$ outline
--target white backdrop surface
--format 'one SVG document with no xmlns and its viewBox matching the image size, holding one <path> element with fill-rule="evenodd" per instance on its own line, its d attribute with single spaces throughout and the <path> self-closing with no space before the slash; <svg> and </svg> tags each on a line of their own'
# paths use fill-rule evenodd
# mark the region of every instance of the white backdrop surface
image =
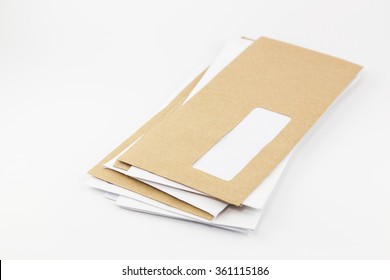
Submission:
<svg viewBox="0 0 390 280">
<path fill-rule="evenodd" d="M 390 258 L 390 69 L 390 1 L 245 1 L 173 1 L 82 0 L 56 1 L 0 0 L 0 258 L 141 259 L 164 258 L 225 259 L 343 259 Z M 127 211 L 116 207 L 97 192 L 84 185 L 85 173 L 148 118 L 192 70 L 204 59 L 216 53 L 229 39 L 241 35 L 256 37 L 262 35 L 289 42 L 337 56 L 365 66 L 361 80 L 332 110 L 300 145 L 267 208 L 256 232 L 244 235 L 192 223 Z"/>
</svg>

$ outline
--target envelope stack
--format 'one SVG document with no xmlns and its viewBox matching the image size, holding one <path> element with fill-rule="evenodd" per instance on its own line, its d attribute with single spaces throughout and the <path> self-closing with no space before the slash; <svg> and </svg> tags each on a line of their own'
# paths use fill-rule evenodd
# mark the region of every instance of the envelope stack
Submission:
<svg viewBox="0 0 390 280">
<path fill-rule="evenodd" d="M 89 171 L 88 186 L 104 191 L 107 198 L 114 200 L 116 205 L 131 210 L 191 221 L 240 232 L 248 232 L 256 228 L 270 194 L 275 187 L 297 145 L 315 123 L 342 94 L 346 92 L 357 79 L 362 67 L 344 60 L 265 37 L 254 40 L 243 37 L 228 42 L 211 63 L 201 66 L 172 96 L 151 119 Z"/>
</svg>

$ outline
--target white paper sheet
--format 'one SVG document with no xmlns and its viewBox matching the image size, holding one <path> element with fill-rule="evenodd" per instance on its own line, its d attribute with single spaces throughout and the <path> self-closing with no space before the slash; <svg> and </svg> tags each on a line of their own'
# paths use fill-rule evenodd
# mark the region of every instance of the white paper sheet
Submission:
<svg viewBox="0 0 390 280">
<path fill-rule="evenodd" d="M 104 197 L 115 202 L 119 206 L 128 210 L 144 213 L 148 214 L 177 219 L 204 224 L 207 224 L 200 221 L 185 218 L 184 216 L 155 207 L 150 205 L 127 197 L 125 203 L 122 202 L 124 197 L 117 201 L 120 195 L 108 192 L 104 192 Z M 243 233 L 247 233 L 249 231 L 241 229 L 232 227 L 225 227 L 217 225 L 211 225 L 213 226 L 221 228 L 235 231 Z"/>
<path fill-rule="evenodd" d="M 154 200 L 125 189 L 114 185 L 93 177 L 90 177 L 87 181 L 87 186 L 111 193 L 120 195 L 116 201 L 118 206 L 140 211 L 150 211 L 150 206 L 156 207 L 153 212 L 156 214 L 166 216 L 166 211 L 170 212 L 168 216 L 176 216 L 172 214 L 180 215 L 180 218 L 188 220 L 195 221 L 210 225 L 226 228 L 246 230 L 254 230 L 256 227 L 261 216 L 262 211 L 248 207 L 243 207 L 229 206 L 216 218 L 210 221 L 204 219 L 188 213 Z M 139 204 L 137 208 L 133 206 L 132 199 L 147 205 Z"/>
<path fill-rule="evenodd" d="M 153 187 L 158 189 L 183 201 L 184 201 L 208 213 L 209 213 L 215 217 L 226 208 L 228 204 L 214 198 L 200 194 L 193 193 L 157 183 L 153 182 L 147 182 L 141 179 L 140 181 L 142 181 Z M 121 169 L 114 166 L 116 160 L 114 159 L 104 164 L 104 167 L 118 172 L 127 175 L 127 172 Z"/>
<path fill-rule="evenodd" d="M 229 227 L 216 224 L 212 224 L 205 222 L 191 219 L 184 216 L 167 211 L 160 208 L 156 207 L 150 205 L 130 198 L 119 196 L 116 200 L 116 205 L 129 210 L 160 216 L 177 219 L 186 221 L 199 223 L 220 228 L 239 232 L 247 234 L 250 230 L 233 227 Z"/>
</svg>

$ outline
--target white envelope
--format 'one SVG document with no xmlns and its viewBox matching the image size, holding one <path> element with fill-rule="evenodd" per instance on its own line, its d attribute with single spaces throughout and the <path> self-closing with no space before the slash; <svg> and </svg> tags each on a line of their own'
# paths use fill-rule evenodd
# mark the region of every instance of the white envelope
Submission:
<svg viewBox="0 0 390 280">
<path fill-rule="evenodd" d="M 229 206 L 216 218 L 210 221 L 177 209 L 152 199 L 143 196 L 136 193 L 114 185 L 93 177 L 91 177 L 86 182 L 87 186 L 111 193 L 109 196 L 112 199 L 116 199 L 116 204 L 127 209 L 136 211 L 145 212 L 152 214 L 182 219 L 219 227 L 221 228 L 243 232 L 255 229 L 258 223 L 262 213 L 262 210 L 245 207 Z"/>
</svg>

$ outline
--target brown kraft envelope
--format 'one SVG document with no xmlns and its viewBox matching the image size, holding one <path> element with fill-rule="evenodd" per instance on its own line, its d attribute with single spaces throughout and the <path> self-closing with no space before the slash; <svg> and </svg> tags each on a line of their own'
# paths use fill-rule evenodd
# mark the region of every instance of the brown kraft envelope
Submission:
<svg viewBox="0 0 390 280">
<path fill-rule="evenodd" d="M 172 112 L 179 106 L 180 106 L 204 74 L 204 72 L 197 77 L 172 101 L 161 111 L 157 114 L 113 151 L 102 160 L 88 172 L 92 176 L 132 191 L 147 197 L 158 201 L 178 209 L 200 217 L 209 220 L 213 219 L 212 215 L 192 205 L 178 199 L 168 194 L 130 177 L 109 169 L 103 168 L 103 164 L 109 161 L 118 155 L 153 126 L 160 122 L 164 117 Z M 128 165 L 122 165 L 125 167 Z"/>
<path fill-rule="evenodd" d="M 286 156 L 345 88 L 350 84 L 362 67 L 344 60 L 271 39 L 263 37 L 256 41 L 222 71 L 193 98 L 150 129 L 134 146 L 119 157 L 123 163 L 141 168 L 161 176 L 188 186 L 224 201 L 239 206 Z M 254 108 L 263 108 L 289 117 L 292 119 L 271 142 L 267 145 L 229 182 L 193 168 L 193 164 L 206 153 L 222 138 L 246 117 Z"/>
</svg>

